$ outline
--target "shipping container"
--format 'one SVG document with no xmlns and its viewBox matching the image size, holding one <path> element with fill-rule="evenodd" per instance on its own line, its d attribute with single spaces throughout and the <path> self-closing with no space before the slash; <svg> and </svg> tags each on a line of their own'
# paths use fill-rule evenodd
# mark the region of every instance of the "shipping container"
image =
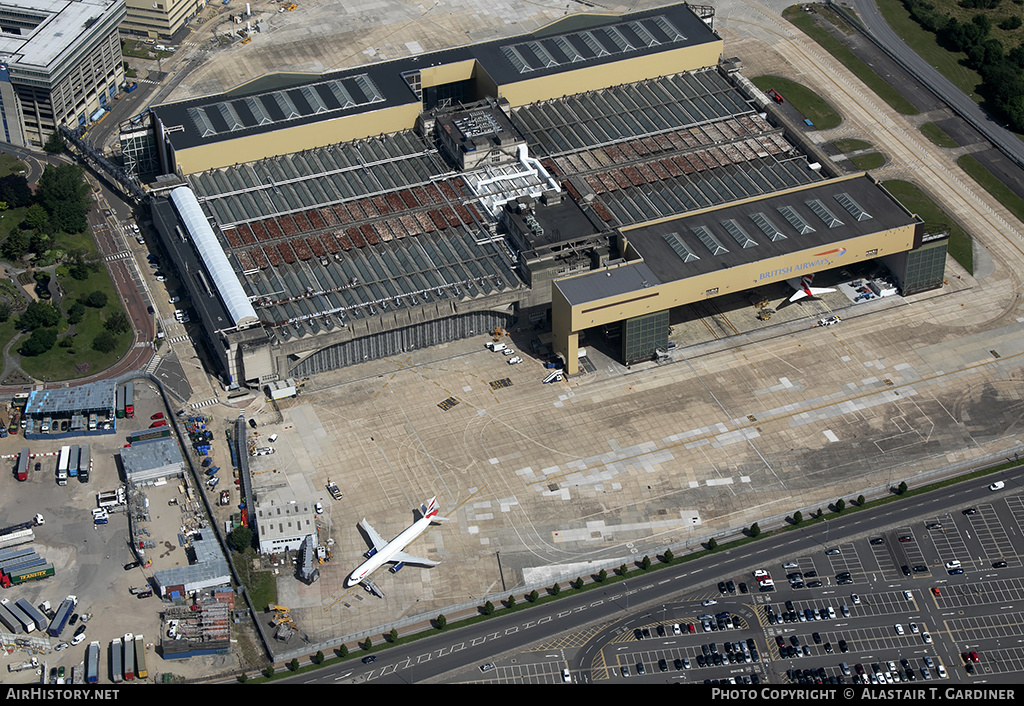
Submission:
<svg viewBox="0 0 1024 706">
<path fill-rule="evenodd" d="M 134 641 L 136 669 L 136 676 L 140 679 L 144 679 L 148 677 L 147 664 L 145 650 L 144 636 L 140 634 L 135 636 Z"/>
<path fill-rule="evenodd" d="M 134 405 L 133 400 L 134 396 L 133 392 L 134 388 L 133 382 L 127 382 L 125 386 L 125 392 L 124 405 L 125 417 L 130 418 L 134 418 Z"/>
<path fill-rule="evenodd" d="M 5 599 L 3 602 L 6 608 L 22 626 L 25 633 L 30 633 L 35 631 L 35 623 L 29 616 L 14 603 Z"/>
<path fill-rule="evenodd" d="M 111 641 L 109 655 L 110 653 L 110 672 L 113 683 L 120 683 L 123 678 L 123 672 L 122 645 L 121 638 L 116 638 Z"/>
<path fill-rule="evenodd" d="M 48 625 L 48 619 L 43 615 L 41 611 L 24 598 L 19 598 L 15 603 L 20 608 L 35 622 L 36 628 L 40 631 L 44 631 Z"/>
<path fill-rule="evenodd" d="M 91 469 L 91 457 L 90 446 L 87 444 L 81 445 L 79 463 L 79 478 L 81 482 L 88 482 Z"/>
<path fill-rule="evenodd" d="M 116 390 L 116 397 L 115 412 L 116 418 L 124 418 L 125 414 L 124 408 L 125 398 L 124 387 L 118 386 Z"/>
<path fill-rule="evenodd" d="M 17 470 L 17 480 L 23 482 L 28 480 L 28 472 L 30 460 L 30 452 L 29 448 L 23 448 L 19 455 Z"/>
<path fill-rule="evenodd" d="M 47 630 L 47 634 L 55 638 L 59 638 L 66 625 L 76 604 L 70 599 L 65 599 L 61 604 L 57 611 L 53 620 L 51 621 Z"/>
<path fill-rule="evenodd" d="M 130 681 L 134 679 L 135 675 L 135 662 L 134 635 L 130 633 L 126 633 L 124 637 L 123 656 L 124 661 L 123 668 L 123 676 L 126 681 Z"/>
<path fill-rule="evenodd" d="M 69 477 L 77 477 L 79 469 L 79 462 L 80 448 L 78 444 L 70 446 L 68 462 L 68 473 Z"/>
<path fill-rule="evenodd" d="M 62 471 L 67 474 L 69 463 L 71 446 L 61 446 L 57 469 L 59 474 Z"/>
<path fill-rule="evenodd" d="M 5 599 L 0 602 L 0 622 L 7 631 L 14 634 L 21 634 L 25 631 L 21 623 L 17 618 L 7 607 L 8 601 Z"/>
<path fill-rule="evenodd" d="M 52 577 L 55 573 L 54 567 L 52 563 L 47 563 L 27 568 L 23 568 L 13 572 L 3 578 L 7 580 L 11 586 L 25 583 L 29 581 L 40 580 L 45 578 Z"/>
<path fill-rule="evenodd" d="M 98 683 L 99 671 L 100 645 L 98 641 L 92 641 L 87 648 L 86 671 L 86 682 L 92 684 Z"/>
</svg>

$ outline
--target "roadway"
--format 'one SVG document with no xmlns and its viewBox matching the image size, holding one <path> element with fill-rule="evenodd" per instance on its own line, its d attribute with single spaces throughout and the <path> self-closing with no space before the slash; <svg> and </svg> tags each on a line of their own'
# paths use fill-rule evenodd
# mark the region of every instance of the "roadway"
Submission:
<svg viewBox="0 0 1024 706">
<path fill-rule="evenodd" d="M 966 120 L 995 146 L 1020 166 L 1024 168 L 1024 143 L 1014 134 L 1001 125 L 968 96 L 935 68 L 917 55 L 887 23 L 872 0 L 850 0 L 850 4 L 860 18 L 866 31 L 899 63 L 937 96 Z"/>
<path fill-rule="evenodd" d="M 909 612 L 898 606 L 905 588 L 915 587 L 915 610 L 909 620 L 919 620 L 933 632 L 940 619 L 934 614 L 918 617 L 927 597 L 919 584 L 894 580 L 891 569 L 857 572 L 856 553 L 847 546 L 856 539 L 885 535 L 891 538 L 882 550 L 894 553 L 895 559 L 915 551 L 895 542 L 894 532 L 902 534 L 909 525 L 932 522 L 938 514 L 1017 496 L 1024 487 L 1024 470 L 1018 468 L 978 481 L 957 484 L 860 512 L 849 512 L 797 530 L 652 573 L 637 574 L 621 582 L 577 594 L 568 589 L 560 600 L 523 612 L 495 616 L 486 622 L 456 630 L 447 630 L 407 645 L 387 650 L 371 664 L 348 662 L 284 680 L 290 683 L 388 683 L 461 682 L 500 677 L 500 671 L 483 675 L 475 671 L 482 663 L 526 662 L 537 646 L 585 632 L 566 661 L 575 682 L 605 681 L 604 669 L 592 674 L 592 666 L 605 663 L 600 654 L 621 636 L 631 637 L 634 628 L 674 619 L 667 617 L 721 611 L 726 603 L 706 609 L 699 600 L 716 594 L 715 583 L 731 576 L 750 576 L 755 568 L 769 567 L 780 586 L 777 593 L 736 596 L 747 604 L 734 612 L 745 615 L 748 625 L 755 627 L 757 604 L 769 601 L 780 603 L 787 598 L 811 599 L 813 592 L 806 590 L 796 595 L 788 588 L 781 564 L 798 557 L 826 560 L 825 549 L 842 546 L 842 555 L 826 557 L 831 568 L 850 567 L 857 584 L 840 589 L 828 578 L 822 592 L 834 594 L 856 591 L 877 596 L 874 605 L 888 604 L 885 609 L 866 611 L 876 618 L 858 627 L 866 646 L 893 630 L 893 620 L 907 619 Z M 981 572 L 969 571 L 960 576 L 949 576 L 933 559 L 928 583 L 952 586 L 966 585 Z M 781 673 L 779 659 L 763 666 L 766 678 L 777 684 Z M 954 665 L 958 648 L 943 645 L 932 653 L 943 652 L 945 665 Z M 988 482 L 1004 479 L 1007 488 L 997 494 L 988 490 Z M 661 679 L 654 664 L 648 664 L 648 680 Z M 729 639 L 743 640 L 752 633 L 736 631 Z M 1020 561 L 1013 561 L 1010 571 L 1020 574 Z M 841 659 L 837 653 L 827 658 L 836 665 Z M 755 635 L 764 634 L 757 625 Z"/>
</svg>

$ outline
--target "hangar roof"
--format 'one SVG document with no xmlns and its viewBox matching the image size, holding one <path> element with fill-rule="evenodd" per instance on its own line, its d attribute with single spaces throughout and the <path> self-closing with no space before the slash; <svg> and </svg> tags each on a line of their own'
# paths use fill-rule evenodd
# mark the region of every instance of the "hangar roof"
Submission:
<svg viewBox="0 0 1024 706">
<path fill-rule="evenodd" d="M 858 178 L 834 180 L 766 196 L 758 199 L 732 204 L 629 230 L 626 236 L 662 282 L 673 281 L 814 248 L 824 248 L 833 243 L 918 222 L 917 217 L 911 214 L 868 176 Z"/>
<path fill-rule="evenodd" d="M 309 123 L 401 105 L 421 102 L 403 76 L 424 68 L 473 60 L 500 86 L 577 69 L 611 63 L 636 56 L 721 40 L 718 36 L 683 3 L 662 8 L 620 16 L 590 16 L 569 18 L 530 34 L 414 56 L 333 72 L 300 84 L 272 90 L 216 95 L 153 107 L 176 150 Z"/>
<path fill-rule="evenodd" d="M 644 259 L 628 266 L 599 271 L 559 281 L 555 284 L 573 306 L 649 287 L 815 248 L 822 248 L 823 269 L 828 267 L 829 245 L 853 238 L 921 222 L 866 174 L 859 177 L 826 181 L 738 203 L 733 203 L 627 230 L 624 235 Z"/>
</svg>

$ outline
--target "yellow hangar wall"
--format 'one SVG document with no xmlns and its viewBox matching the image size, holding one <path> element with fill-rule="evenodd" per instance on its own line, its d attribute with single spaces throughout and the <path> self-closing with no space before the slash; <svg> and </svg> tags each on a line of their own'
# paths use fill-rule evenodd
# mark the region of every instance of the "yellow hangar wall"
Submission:
<svg viewBox="0 0 1024 706">
<path fill-rule="evenodd" d="M 681 47 L 676 49 L 624 59 L 615 62 L 547 75 L 499 86 L 500 97 L 504 98 L 514 107 L 561 97 L 708 67 L 716 66 L 722 55 L 724 43 L 720 40 L 698 45 Z"/>
<path fill-rule="evenodd" d="M 822 258 L 820 246 L 785 255 L 731 267 L 725 270 L 703 274 L 572 306 L 557 286 L 557 282 L 552 284 L 552 314 L 555 351 L 565 356 L 568 375 L 577 373 L 578 334 L 583 330 L 665 310 L 697 301 L 751 289 L 759 285 L 774 283 L 841 266 L 907 251 L 913 248 L 916 223 L 832 243 L 827 250 L 846 248 L 846 253 L 839 259 Z M 632 267 L 643 260 L 636 260 L 618 267 Z M 584 273 L 577 277 L 593 276 L 594 273 Z"/>
<path fill-rule="evenodd" d="M 189 174 L 282 155 L 297 153 L 308 149 L 410 129 L 414 126 L 420 111 L 420 104 L 414 103 L 318 122 L 308 123 L 228 140 L 207 143 L 174 152 L 174 163 L 182 174 Z"/>
</svg>

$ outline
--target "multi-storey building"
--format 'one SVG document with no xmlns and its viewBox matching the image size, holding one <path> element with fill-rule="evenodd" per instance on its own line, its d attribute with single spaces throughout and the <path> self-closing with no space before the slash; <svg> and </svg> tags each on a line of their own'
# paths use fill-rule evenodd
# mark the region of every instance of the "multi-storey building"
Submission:
<svg viewBox="0 0 1024 706">
<path fill-rule="evenodd" d="M 59 125 L 83 125 L 110 101 L 124 81 L 123 61 L 117 27 L 125 16 L 125 0 L 18 0 L 14 3 L 0 2 L 0 112 L 4 141 L 18 145 L 43 144 Z"/>
</svg>

